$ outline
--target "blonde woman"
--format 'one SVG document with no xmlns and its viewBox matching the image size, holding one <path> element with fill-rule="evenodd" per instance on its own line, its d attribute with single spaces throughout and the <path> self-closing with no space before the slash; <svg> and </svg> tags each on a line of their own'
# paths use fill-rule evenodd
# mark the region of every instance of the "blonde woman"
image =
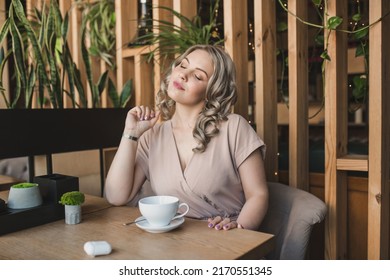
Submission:
<svg viewBox="0 0 390 280">
<path fill-rule="evenodd" d="M 262 221 L 268 208 L 268 192 L 264 169 L 265 145 L 245 119 L 239 115 L 231 113 L 231 107 L 236 102 L 237 94 L 234 65 L 229 55 L 220 47 L 208 45 L 197 45 L 189 48 L 186 52 L 176 59 L 163 81 L 157 97 L 157 110 L 144 106 L 133 107 L 128 113 L 121 142 L 106 179 L 105 192 L 107 200 L 114 205 L 124 205 L 135 197 L 146 180 L 150 181 L 151 188 L 156 195 L 174 195 L 191 206 L 187 217 L 208 220 L 207 226 L 219 230 L 228 230 L 236 227 L 257 230 Z M 156 123 L 161 116 L 162 122 Z"/>
</svg>

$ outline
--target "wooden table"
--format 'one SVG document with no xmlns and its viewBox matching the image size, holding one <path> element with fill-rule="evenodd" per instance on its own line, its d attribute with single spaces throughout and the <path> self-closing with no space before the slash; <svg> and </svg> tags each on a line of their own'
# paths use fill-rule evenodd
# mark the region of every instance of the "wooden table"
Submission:
<svg viewBox="0 0 390 280">
<path fill-rule="evenodd" d="M 82 207 L 82 223 L 75 225 L 68 225 L 62 220 L 7 234 L 0 237 L 0 259 L 24 259 L 31 260 L 35 259 L 44 260 L 53 259 L 57 260 L 82 259 L 94 259 L 84 252 L 83 247 L 85 242 L 93 240 L 107 240 L 114 249 L 110 255 L 94 257 L 98 259 L 182 259 L 186 260 L 197 259 L 203 260 L 210 259 L 260 259 L 273 249 L 273 235 L 249 230 L 237 229 L 226 231 L 219 231 L 208 228 L 206 222 L 187 218 L 180 227 L 169 232 L 161 233 L 149 233 L 139 228 L 135 225 L 123 226 L 124 222 L 135 220 L 140 214 L 138 208 L 125 206 L 119 207 L 110 206 L 103 198 L 86 195 L 86 201 Z M 6 192 L 0 192 L 0 198 L 6 199 Z"/>
</svg>

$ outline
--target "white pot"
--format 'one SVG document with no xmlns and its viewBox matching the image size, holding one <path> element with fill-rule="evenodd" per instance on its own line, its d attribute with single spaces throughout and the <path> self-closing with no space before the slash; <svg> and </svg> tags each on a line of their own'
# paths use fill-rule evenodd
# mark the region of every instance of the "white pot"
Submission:
<svg viewBox="0 0 390 280">
<path fill-rule="evenodd" d="M 7 206 L 11 209 L 21 209 L 30 208 L 38 206 L 42 204 L 42 199 L 40 191 L 38 185 L 36 185 L 31 187 L 25 188 L 17 188 L 11 187 L 9 193 Z"/>
<path fill-rule="evenodd" d="M 68 224 L 77 224 L 81 222 L 81 205 L 65 205 L 65 223 Z"/>
</svg>

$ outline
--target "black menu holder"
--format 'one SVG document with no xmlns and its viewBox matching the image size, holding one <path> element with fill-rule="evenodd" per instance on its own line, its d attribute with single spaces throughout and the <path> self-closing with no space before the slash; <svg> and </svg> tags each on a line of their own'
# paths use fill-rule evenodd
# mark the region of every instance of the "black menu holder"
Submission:
<svg viewBox="0 0 390 280">
<path fill-rule="evenodd" d="M 59 174 L 50 174 L 46 175 L 34 177 L 34 183 L 38 183 L 43 200 L 43 201 L 59 205 L 58 203 L 62 195 L 67 192 L 74 191 L 79 191 L 79 181 L 78 177 L 71 176 Z"/>
<path fill-rule="evenodd" d="M 51 174 L 34 177 L 33 181 L 39 184 L 39 186 L 43 201 L 42 205 L 36 207 L 24 209 L 10 209 L 8 208 L 0 212 L 0 235 L 40 225 L 62 219 L 64 219 L 64 206 L 58 203 L 62 195 L 63 194 L 70 191 L 79 191 L 79 181 L 78 177 L 69 176 L 60 174 Z"/>
</svg>

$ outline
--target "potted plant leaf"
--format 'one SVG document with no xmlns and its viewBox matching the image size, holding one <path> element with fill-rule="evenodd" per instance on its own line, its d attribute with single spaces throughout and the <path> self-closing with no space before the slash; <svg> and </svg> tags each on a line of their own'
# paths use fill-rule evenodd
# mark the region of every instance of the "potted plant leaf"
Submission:
<svg viewBox="0 0 390 280">
<path fill-rule="evenodd" d="M 36 106 L 40 108 L 65 108 L 64 101 L 68 97 L 72 108 L 101 107 L 101 94 L 107 88 L 108 70 L 103 72 L 95 82 L 92 72 L 91 58 L 86 45 L 89 34 L 94 29 L 88 29 L 87 25 L 92 21 L 88 18 L 83 20 L 80 29 L 81 38 L 80 45 L 85 72 L 82 72 L 73 59 L 71 51 L 68 43 L 69 15 L 72 11 L 71 9 L 62 15 L 58 2 L 54 0 L 48 2 L 48 4 L 44 1 L 41 9 L 35 8 L 32 16 L 28 18 L 20 0 L 12 0 L 8 10 L 8 16 L 0 30 L 0 45 L 9 37 L 9 50 L 2 50 L 0 57 L 0 92 L 7 108 L 17 108 L 21 106 L 25 108 L 32 108 Z M 4 81 L 3 72 L 7 61 L 13 64 L 15 69 L 13 77 L 15 85 L 12 100 L 7 95 L 3 86 L 9 81 Z M 113 102 L 117 107 L 124 107 L 131 96 L 131 86 L 128 81 L 120 94 L 111 88 L 109 98 L 113 96 L 113 92 L 120 97 L 121 103 Z M 91 103 L 87 102 L 87 90 L 84 86 L 83 79 L 87 80 L 91 96 Z M 34 96 L 37 104 L 33 104 Z M 107 12 L 115 13 L 112 9 Z"/>
<path fill-rule="evenodd" d="M 81 222 L 81 205 L 85 200 L 85 196 L 82 192 L 78 191 L 70 191 L 72 192 L 67 192 L 62 195 L 60 200 L 59 203 L 65 206 L 65 223 L 68 224 L 77 224 Z"/>
<path fill-rule="evenodd" d="M 193 19 L 189 18 L 179 13 L 170 7 L 162 6 L 155 7 L 155 9 L 160 9 L 172 15 L 172 18 L 177 18 L 180 24 L 164 20 L 153 20 L 153 32 L 149 32 L 144 35 L 138 37 L 138 41 L 142 41 L 146 44 L 155 46 L 148 55 L 149 62 L 155 56 L 162 58 L 163 62 L 167 62 L 174 56 L 182 53 L 191 46 L 197 44 L 223 45 L 224 39 L 220 37 L 218 29 L 221 24 L 217 22 L 217 18 L 220 0 L 216 0 L 213 4 L 210 4 L 208 18 L 208 22 L 204 23 L 202 22 L 202 18 L 199 12 Z"/>
</svg>

